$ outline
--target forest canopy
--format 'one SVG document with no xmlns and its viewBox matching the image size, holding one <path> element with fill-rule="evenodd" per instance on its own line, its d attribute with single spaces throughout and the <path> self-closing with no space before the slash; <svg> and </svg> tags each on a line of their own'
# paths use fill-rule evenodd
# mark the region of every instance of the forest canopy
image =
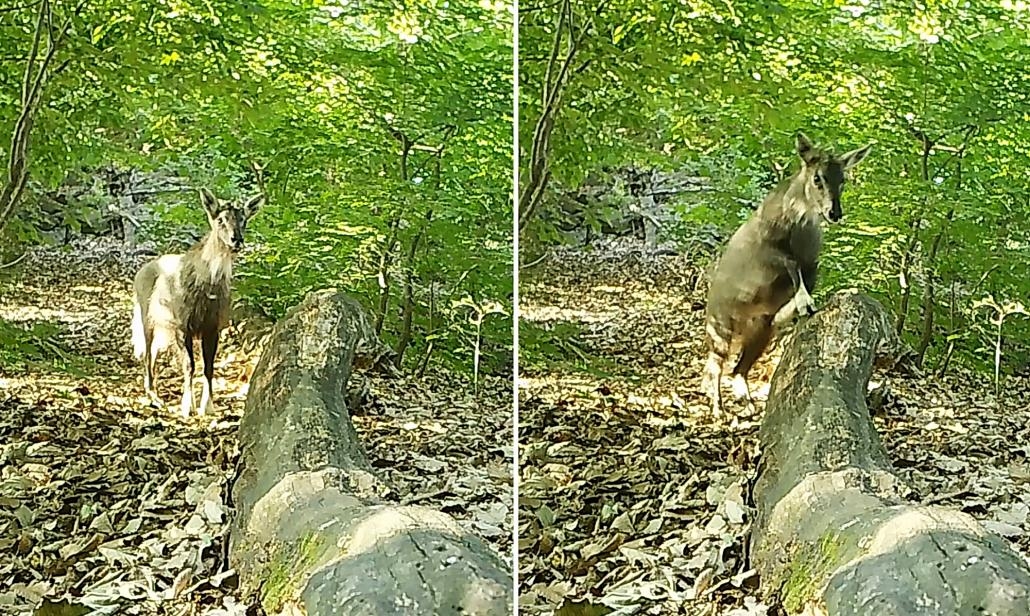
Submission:
<svg viewBox="0 0 1030 616">
<path fill-rule="evenodd" d="M 616 193 L 601 199 L 580 199 L 585 187 L 610 181 L 617 171 L 680 173 L 701 187 L 667 200 L 671 215 L 661 231 L 663 239 L 683 243 L 713 225 L 723 237 L 741 223 L 777 181 L 797 168 L 793 134 L 800 129 L 839 153 L 872 142 L 872 152 L 843 197 L 844 221 L 830 232 L 822 261 L 821 293 L 852 285 L 872 293 L 896 312 L 897 326 L 925 366 L 944 370 L 957 357 L 990 368 L 1001 335 L 1005 370 L 1024 370 L 1030 359 L 1023 303 L 1030 289 L 1024 268 L 1030 256 L 1030 177 L 1026 172 L 1030 144 L 1030 78 L 1025 69 L 1030 9 L 1025 2 L 847 2 L 641 3 L 634 0 L 587 3 L 572 1 L 530 2 L 520 5 L 520 225 L 528 262 L 552 245 L 582 239 L 582 226 L 597 231 L 625 212 Z"/>
</svg>

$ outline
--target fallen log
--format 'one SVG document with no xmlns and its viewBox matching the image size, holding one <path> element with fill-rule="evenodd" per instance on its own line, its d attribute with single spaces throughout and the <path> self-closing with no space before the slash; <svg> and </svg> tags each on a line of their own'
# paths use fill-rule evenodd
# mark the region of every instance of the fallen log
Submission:
<svg viewBox="0 0 1030 616">
<path fill-rule="evenodd" d="M 889 356 L 899 348 L 889 316 L 875 300 L 853 292 L 837 293 L 816 315 L 798 327 L 775 372 L 760 433 L 763 454 L 754 493 L 757 512 L 750 548 L 751 561 L 760 576 L 762 592 L 767 600 L 780 600 L 788 614 L 847 616 L 936 616 L 984 614 L 1011 616 L 1030 614 L 1030 571 L 1027 562 L 968 515 L 942 507 L 916 505 L 905 500 L 911 491 L 895 474 L 869 415 L 864 397 L 875 359 Z"/>
<path fill-rule="evenodd" d="M 230 533 L 229 563 L 237 570 L 243 596 L 258 596 L 267 614 L 350 615 L 400 614 L 485 615 L 508 614 L 512 608 L 512 577 L 506 566 L 481 540 L 463 531 L 451 516 L 423 507 L 382 503 L 384 485 L 374 473 L 351 422 L 346 405 L 348 379 L 355 360 L 381 357 L 384 349 L 362 307 L 344 295 L 330 290 L 312 293 L 272 329 L 253 375 L 240 428 L 241 455 L 232 491 L 236 514 Z"/>
</svg>

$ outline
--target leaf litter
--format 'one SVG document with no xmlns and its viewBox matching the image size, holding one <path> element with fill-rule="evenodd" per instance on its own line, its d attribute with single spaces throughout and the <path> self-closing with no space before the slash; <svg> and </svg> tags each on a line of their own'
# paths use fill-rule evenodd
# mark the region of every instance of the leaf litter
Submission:
<svg viewBox="0 0 1030 616">
<path fill-rule="evenodd" d="M 227 562 L 227 535 L 233 511 L 228 495 L 238 453 L 236 433 L 257 351 L 240 344 L 233 329 L 223 339 L 215 371 L 216 417 L 181 419 L 175 404 L 181 390 L 177 361 L 164 359 L 157 388 L 167 408 L 153 409 L 140 404 L 141 378 L 128 341 L 132 274 L 148 257 L 111 238 L 75 239 L 70 249 L 35 248 L 18 268 L 6 271 L 0 317 L 28 325 L 43 320 L 57 323 L 60 348 L 88 359 L 84 366 L 74 359 L 63 370 L 39 364 L 19 371 L 0 366 L 0 575 L 0 615 L 138 614 L 236 616 L 255 613 L 252 598 L 236 596 L 237 579 Z M 477 397 L 466 377 L 432 369 L 423 379 L 356 372 L 352 378 L 364 388 L 361 407 L 353 410 L 354 422 L 372 462 L 392 485 L 391 499 L 443 509 L 501 554 L 511 553 L 512 519 L 511 381 L 507 379 L 483 378 Z"/>
<path fill-rule="evenodd" d="M 521 323 L 547 330 L 574 331 L 573 337 L 556 343 L 568 350 L 567 359 L 540 361 L 522 354 L 519 382 L 520 468 L 519 554 L 520 612 L 531 615 L 664 614 L 764 616 L 782 613 L 758 599 L 757 580 L 747 560 L 747 541 L 754 515 L 750 491 L 757 474 L 757 431 L 765 401 L 756 395 L 757 416 L 747 416 L 743 404 L 726 395 L 727 416 L 713 419 L 698 384 L 705 359 L 703 320 L 710 250 L 702 248 L 676 256 L 647 254 L 633 238 L 603 238 L 591 248 L 562 248 L 539 266 L 521 273 Z M 912 485 L 919 501 L 962 509 L 1005 538 L 1025 559 L 1030 550 L 1030 380 L 1010 377 L 1003 397 L 995 400 L 990 377 L 956 368 L 943 378 L 874 374 L 879 404 L 873 419 L 899 475 Z M 781 350 L 775 343 L 750 376 L 752 390 L 766 391 Z"/>
</svg>

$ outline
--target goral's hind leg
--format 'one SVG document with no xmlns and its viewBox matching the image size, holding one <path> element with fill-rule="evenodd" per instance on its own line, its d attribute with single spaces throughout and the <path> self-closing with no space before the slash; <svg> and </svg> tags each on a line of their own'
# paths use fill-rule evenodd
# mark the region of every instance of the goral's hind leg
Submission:
<svg viewBox="0 0 1030 616">
<path fill-rule="evenodd" d="M 706 392 L 710 399 L 713 414 L 717 415 L 721 414 L 721 376 L 723 371 L 724 359 L 716 353 L 710 353 L 706 364 L 702 382 L 702 390 Z"/>
<path fill-rule="evenodd" d="M 188 418 L 193 410 L 194 401 L 192 384 L 195 367 L 195 361 L 193 351 L 193 341 L 191 336 L 187 334 L 182 334 L 182 347 L 183 387 L 181 405 L 181 412 L 184 418 Z"/>
<path fill-rule="evenodd" d="M 709 395 L 713 415 L 721 415 L 721 379 L 725 362 L 729 354 L 730 345 L 727 337 L 721 334 L 713 324 L 709 323 L 706 327 L 706 335 L 709 349 L 709 353 L 701 383 L 702 390 Z"/>
<path fill-rule="evenodd" d="M 735 392 L 739 392 L 740 396 L 746 399 L 748 411 L 754 413 L 755 409 L 747 380 L 747 376 L 756 361 L 764 352 L 772 336 L 773 330 L 773 319 L 769 317 L 763 317 L 754 321 L 749 327 L 743 342 L 740 357 L 732 372 L 735 379 Z"/>
<path fill-rule="evenodd" d="M 157 357 L 159 350 L 155 344 L 155 339 L 154 328 L 151 326 L 144 325 L 144 354 L 143 358 L 144 368 L 144 384 L 145 396 L 151 405 L 157 408 L 162 407 L 162 402 L 155 390 L 155 372 Z"/>
<path fill-rule="evenodd" d="M 202 415 L 213 412 L 214 408 L 212 400 L 213 392 L 213 377 L 215 357 L 217 351 L 219 334 L 216 330 L 213 334 L 204 334 L 201 340 L 204 376 L 203 390 L 200 407 L 198 409 L 198 414 Z"/>
</svg>

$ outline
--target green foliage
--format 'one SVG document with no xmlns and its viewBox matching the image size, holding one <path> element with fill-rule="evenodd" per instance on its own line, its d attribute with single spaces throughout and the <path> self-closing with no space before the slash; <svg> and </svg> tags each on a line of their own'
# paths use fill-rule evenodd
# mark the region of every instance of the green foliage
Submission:
<svg viewBox="0 0 1030 616">
<path fill-rule="evenodd" d="M 502 3 L 424 1 L 410 5 L 336 4 L 310 0 L 216 1 L 163 3 L 98 1 L 86 3 L 77 14 L 69 3 L 55 4 L 55 20 L 72 19 L 71 35 L 57 57 L 61 69 L 51 80 L 34 128 L 30 155 L 35 191 L 51 189 L 74 170 L 110 162 L 146 170 L 164 169 L 186 177 L 196 186 L 209 186 L 225 199 L 257 191 L 252 162 L 260 165 L 269 202 L 247 228 L 250 251 L 237 268 L 238 297 L 277 317 L 312 289 L 335 285 L 360 297 L 371 311 L 379 306 L 379 269 L 385 270 L 391 291 L 383 332 L 390 342 L 401 337 L 405 280 L 412 273 L 412 363 L 425 351 L 429 334 L 463 369 L 472 370 L 466 310 L 454 306 L 464 296 L 510 305 L 511 276 L 512 27 L 509 8 Z M 19 105 L 13 94 L 24 67 L 18 58 L 29 45 L 34 11 L 29 7 L 0 13 L 0 138 L 6 139 Z M 168 203 L 150 233 L 163 240 L 183 239 L 182 225 L 204 231 L 205 219 L 193 192 Z M 485 323 L 482 334 L 511 349 L 511 319 L 495 316 Z M 10 234 L 25 239 L 32 208 L 27 206 Z"/>
<path fill-rule="evenodd" d="M 53 324 L 42 322 L 38 322 L 26 327 L 0 319 L 0 364 L 6 372 L 32 369 L 45 366 L 73 374 L 81 374 L 91 366 L 89 360 L 69 352 L 60 341 L 59 336 L 62 330 Z"/>
<path fill-rule="evenodd" d="M 844 196 L 845 221 L 830 231 L 822 263 L 821 295 L 846 286 L 859 286 L 898 311 L 907 288 L 904 333 L 918 350 L 926 330 L 925 302 L 934 316 L 926 358 L 931 369 L 957 358 L 991 366 L 996 333 L 985 311 L 973 311 L 975 301 L 990 295 L 1000 303 L 1027 298 L 1030 288 L 1024 267 L 1030 254 L 1030 177 L 1024 172 L 1030 149 L 1030 80 L 1021 51 L 1030 35 L 1030 14 L 1021 3 L 972 4 L 949 0 L 920 4 L 874 2 L 688 3 L 655 5 L 632 0 L 618 0 L 600 5 L 574 2 L 576 29 L 583 36 L 552 137 L 551 174 L 556 187 L 575 187 L 604 165 L 683 170 L 709 178 L 709 189 L 684 196 L 674 206 L 687 225 L 713 223 L 729 233 L 776 182 L 777 168 L 796 169 L 792 134 L 800 129 L 839 151 L 874 142 L 871 156 L 858 169 Z M 543 2 L 520 6 L 520 155 L 525 159 L 541 107 L 541 88 L 554 34 L 555 8 Z M 544 213 L 523 236 L 529 253 L 561 236 L 546 229 L 554 218 Z M 1024 318 L 1005 321 L 1005 337 L 1018 338 L 1029 333 Z M 1030 362 L 1027 349 L 1010 344 L 1009 369 Z M 552 190 L 551 211 L 559 203 Z M 933 301 L 923 302 L 929 288 Z"/>
<path fill-rule="evenodd" d="M 522 321 L 519 330 L 519 346 L 520 370 L 543 371 L 556 369 L 593 375 L 597 377 L 609 377 L 614 374 L 624 371 L 610 358 L 596 355 L 587 349 L 580 338 L 582 331 L 578 324 L 570 322 L 555 322 L 546 326 L 530 321 Z"/>
</svg>

